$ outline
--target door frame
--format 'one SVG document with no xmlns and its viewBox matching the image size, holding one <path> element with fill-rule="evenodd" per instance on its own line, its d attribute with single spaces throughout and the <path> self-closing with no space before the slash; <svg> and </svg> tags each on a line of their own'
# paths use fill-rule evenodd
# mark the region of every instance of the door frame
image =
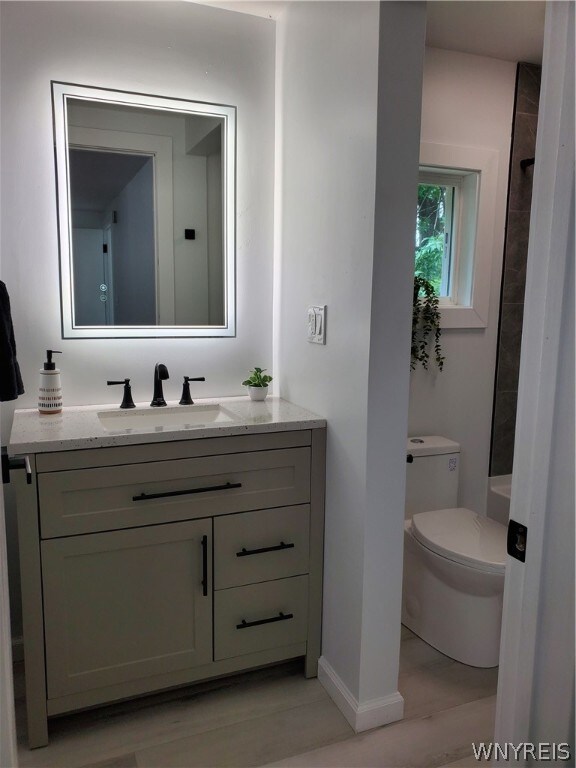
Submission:
<svg viewBox="0 0 576 768">
<path fill-rule="evenodd" d="M 161 325 L 175 325 L 175 287 L 173 200 L 173 142 L 171 136 L 160 136 L 123 131 L 70 126 L 68 130 L 70 148 L 114 151 L 148 155 L 153 158 L 154 210 L 156 293 L 156 313 L 157 323 Z"/>
<path fill-rule="evenodd" d="M 0 719 L 0 765 L 16 768 L 18 764 L 17 758 L 13 682 L 11 623 L 10 616 L 8 577 L 7 564 L 7 545 L 5 519 L 4 496 L 0 488 L 0 711 L 2 715 Z"/>
<path fill-rule="evenodd" d="M 537 635 L 541 606 L 542 556 L 549 511 L 547 501 L 553 460 L 552 455 L 556 391 L 560 361 L 562 321 L 567 310 L 562 301 L 571 230 L 573 226 L 574 154 L 574 6 L 570 3 L 547 3 L 542 78 L 535 161 L 518 397 L 510 518 L 527 527 L 526 562 L 508 557 L 505 585 L 495 731 L 495 743 L 529 743 L 537 660 Z"/>
</svg>

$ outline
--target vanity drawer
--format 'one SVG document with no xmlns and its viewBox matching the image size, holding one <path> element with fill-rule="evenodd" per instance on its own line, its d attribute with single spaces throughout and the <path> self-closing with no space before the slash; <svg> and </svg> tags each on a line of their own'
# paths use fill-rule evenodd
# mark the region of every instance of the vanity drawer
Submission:
<svg viewBox="0 0 576 768">
<path fill-rule="evenodd" d="M 38 481 L 42 538 L 47 538 L 141 526 L 244 511 L 306 503 L 310 500 L 310 448 L 286 449 L 107 467 L 39 474 Z"/>
<path fill-rule="evenodd" d="M 219 660 L 249 654 L 271 648 L 285 646 L 306 641 L 307 633 L 308 595 L 308 576 L 298 576 L 291 578 L 283 579 L 218 591 L 214 593 L 214 659 Z"/>
<path fill-rule="evenodd" d="M 309 571 L 309 525 L 310 509 L 309 504 L 243 513 L 218 517 L 214 522 L 215 531 L 214 558 L 215 565 L 214 586 L 216 590 L 304 574 Z"/>
</svg>

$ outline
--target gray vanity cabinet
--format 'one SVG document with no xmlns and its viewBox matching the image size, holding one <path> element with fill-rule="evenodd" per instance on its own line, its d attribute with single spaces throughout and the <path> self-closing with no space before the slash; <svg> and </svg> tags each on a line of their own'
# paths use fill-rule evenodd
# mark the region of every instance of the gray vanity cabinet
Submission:
<svg viewBox="0 0 576 768">
<path fill-rule="evenodd" d="M 289 431 L 31 454 L 32 482 L 27 484 L 22 473 L 15 473 L 18 504 L 29 741 L 31 748 L 48 743 L 47 717 L 75 710 L 301 656 L 305 657 L 305 675 L 316 676 L 320 650 L 324 498 L 325 429 L 318 428 Z"/>
</svg>

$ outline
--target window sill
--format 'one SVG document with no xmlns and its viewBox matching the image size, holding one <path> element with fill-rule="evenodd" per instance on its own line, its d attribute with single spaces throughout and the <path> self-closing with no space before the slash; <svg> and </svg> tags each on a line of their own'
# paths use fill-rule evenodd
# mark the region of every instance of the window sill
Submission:
<svg viewBox="0 0 576 768">
<path fill-rule="evenodd" d="M 440 325 L 442 329 L 486 328 L 487 324 L 486 318 L 483 318 L 474 307 L 457 305 L 448 303 L 444 304 L 440 303 L 439 308 L 441 315 L 441 321 Z"/>
</svg>

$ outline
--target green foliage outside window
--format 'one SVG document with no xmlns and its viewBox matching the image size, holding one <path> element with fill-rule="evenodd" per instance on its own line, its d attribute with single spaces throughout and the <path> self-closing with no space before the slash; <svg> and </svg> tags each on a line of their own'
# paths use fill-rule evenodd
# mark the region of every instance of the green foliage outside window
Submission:
<svg viewBox="0 0 576 768">
<path fill-rule="evenodd" d="M 442 271 L 444 248 L 446 210 L 446 187 L 438 185 L 419 184 L 418 191 L 415 260 L 415 274 L 425 279 L 433 286 L 435 293 L 439 295 L 442 282 Z"/>
</svg>

